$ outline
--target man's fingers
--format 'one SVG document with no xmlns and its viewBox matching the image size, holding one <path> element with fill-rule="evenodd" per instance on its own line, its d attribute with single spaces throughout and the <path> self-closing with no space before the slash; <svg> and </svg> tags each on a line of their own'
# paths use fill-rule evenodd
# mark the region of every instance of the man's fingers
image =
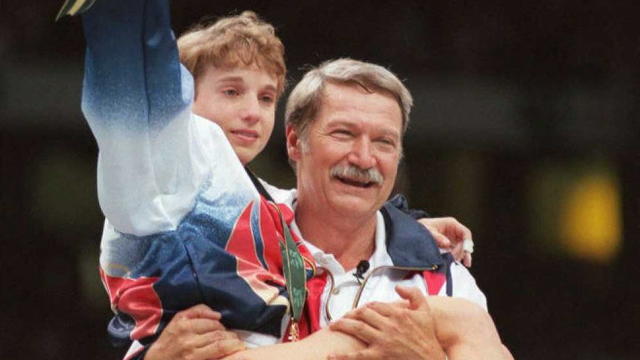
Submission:
<svg viewBox="0 0 640 360">
<path fill-rule="evenodd" d="M 200 346 L 209 345 L 207 344 L 211 343 L 226 341 L 236 341 L 244 344 L 240 339 L 237 334 L 231 331 L 222 330 L 218 330 L 210 332 L 197 336 L 201 337 L 208 342 Z"/>
<path fill-rule="evenodd" d="M 377 337 L 379 332 L 365 322 L 358 320 L 346 318 L 344 317 L 330 324 L 330 329 L 335 331 L 339 331 L 352 336 L 360 340 L 366 344 L 371 343 Z"/>
<path fill-rule="evenodd" d="M 398 309 L 408 309 L 410 305 L 409 301 L 403 299 L 395 301 L 389 303 L 381 302 L 373 302 L 367 303 L 356 309 L 348 312 L 343 316 L 344 318 L 359 319 L 360 317 L 360 312 L 367 308 L 368 308 L 386 317 L 390 317 L 396 313 Z"/>
<path fill-rule="evenodd" d="M 356 309 L 350 311 L 343 316 L 343 318 L 356 319 L 356 320 L 361 319 L 363 315 L 367 310 L 370 312 L 375 312 L 380 315 L 388 317 L 393 313 L 393 306 L 397 306 L 400 307 L 401 302 L 392 303 L 371 302 L 363 305 Z M 401 301 L 406 304 L 405 308 L 409 304 L 404 300 Z"/>
<path fill-rule="evenodd" d="M 410 304 L 407 300 L 402 300 L 391 303 L 375 302 L 368 303 L 364 306 L 376 312 L 381 315 L 388 317 L 395 315 L 399 309 L 405 309 L 409 308 Z"/>
<path fill-rule="evenodd" d="M 370 326 L 376 329 L 383 331 L 388 324 L 387 316 L 390 316 L 382 313 L 391 314 L 393 310 L 389 308 L 390 304 L 381 304 L 386 306 L 377 306 L 383 308 L 382 312 L 378 311 L 369 304 L 368 304 L 352 312 L 355 319 L 360 320 L 366 323 Z"/>
<path fill-rule="evenodd" d="M 213 320 L 221 320 L 221 314 L 213 310 L 205 304 L 199 304 L 178 313 L 182 316 L 189 318 L 205 318 Z"/>
<path fill-rule="evenodd" d="M 190 318 L 188 314 L 179 314 L 170 322 L 169 326 L 178 334 L 204 334 L 210 332 L 221 330 L 225 330 L 224 326 L 218 320 L 214 320 L 207 318 Z"/>
<path fill-rule="evenodd" d="M 199 334 L 203 334 L 207 333 L 221 330 L 225 330 L 225 328 L 219 321 L 215 320 L 196 318 L 198 319 L 188 319 L 189 324 L 188 325 L 194 333 Z"/>
<path fill-rule="evenodd" d="M 200 348 L 205 347 L 220 341 L 227 340 L 239 340 L 236 334 L 232 332 L 223 330 L 217 330 L 201 334 L 191 334 L 186 338 L 185 338 L 188 343 L 188 347 L 193 348 Z"/>
<path fill-rule="evenodd" d="M 200 354 L 204 355 L 203 359 L 218 359 L 232 354 L 245 349 L 244 343 L 236 337 L 234 338 L 227 338 L 217 341 L 216 341 L 198 349 L 197 351 L 200 356 Z"/>
<path fill-rule="evenodd" d="M 408 300 L 410 304 L 408 309 L 415 310 L 425 310 L 429 309 L 425 296 L 415 287 L 409 287 L 397 285 L 395 289 L 398 294 L 404 299 Z"/>
</svg>

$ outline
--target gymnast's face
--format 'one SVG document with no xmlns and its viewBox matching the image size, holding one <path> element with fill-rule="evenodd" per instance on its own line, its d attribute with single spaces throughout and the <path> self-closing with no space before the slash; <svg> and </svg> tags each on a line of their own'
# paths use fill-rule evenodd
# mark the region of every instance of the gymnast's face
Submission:
<svg viewBox="0 0 640 360">
<path fill-rule="evenodd" d="M 223 68 L 211 66 L 196 80 L 196 95 L 193 107 L 193 113 L 215 122 L 221 127 L 243 165 L 249 164 L 264 148 L 273 131 L 277 96 L 277 78 L 255 66 Z"/>
</svg>

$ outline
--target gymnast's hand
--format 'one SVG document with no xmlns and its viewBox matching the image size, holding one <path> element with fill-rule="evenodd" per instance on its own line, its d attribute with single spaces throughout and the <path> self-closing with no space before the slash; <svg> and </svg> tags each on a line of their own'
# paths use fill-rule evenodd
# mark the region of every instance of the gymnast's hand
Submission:
<svg viewBox="0 0 640 360">
<path fill-rule="evenodd" d="M 450 251 L 456 261 L 461 261 L 467 267 L 471 267 L 472 261 L 473 244 L 471 231 L 465 226 L 453 217 L 442 217 L 440 218 L 422 218 L 417 220 L 430 231 L 439 248 Z"/>
</svg>

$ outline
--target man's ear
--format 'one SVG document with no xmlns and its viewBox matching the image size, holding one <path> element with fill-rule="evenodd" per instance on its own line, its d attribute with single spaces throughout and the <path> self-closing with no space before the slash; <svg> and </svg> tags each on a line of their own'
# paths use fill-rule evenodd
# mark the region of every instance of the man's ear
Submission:
<svg viewBox="0 0 640 360">
<path fill-rule="evenodd" d="M 296 162 L 300 160 L 301 146 L 300 139 L 296 131 L 293 126 L 287 125 L 285 132 L 286 137 L 286 141 L 287 153 L 290 160 Z"/>
</svg>

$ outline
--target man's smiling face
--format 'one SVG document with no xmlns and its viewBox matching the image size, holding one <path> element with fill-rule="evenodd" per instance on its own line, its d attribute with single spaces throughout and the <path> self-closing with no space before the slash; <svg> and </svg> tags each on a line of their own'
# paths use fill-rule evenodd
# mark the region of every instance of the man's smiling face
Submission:
<svg viewBox="0 0 640 360">
<path fill-rule="evenodd" d="M 289 154 L 296 163 L 296 171 L 298 179 L 298 189 L 300 196 L 310 195 L 310 199 L 328 211 L 335 211 L 346 216 L 371 216 L 381 207 L 391 193 L 394 184 L 401 155 L 402 114 L 398 103 L 393 96 L 385 92 L 370 92 L 357 85 L 352 85 L 328 83 L 324 89 L 319 111 L 307 129 L 307 133 L 299 137 L 292 128 L 287 131 Z"/>
</svg>

